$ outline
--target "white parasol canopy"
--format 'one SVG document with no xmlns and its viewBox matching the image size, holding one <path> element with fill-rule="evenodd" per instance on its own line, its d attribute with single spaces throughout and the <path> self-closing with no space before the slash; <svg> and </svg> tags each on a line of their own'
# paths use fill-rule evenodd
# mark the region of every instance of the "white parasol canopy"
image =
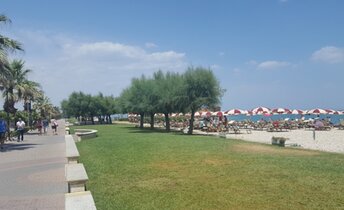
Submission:
<svg viewBox="0 0 344 210">
<path fill-rule="evenodd" d="M 234 115 L 247 114 L 247 111 L 239 109 L 233 109 L 226 111 L 225 114 L 230 115 Z"/>
<path fill-rule="evenodd" d="M 270 114 L 270 109 L 265 107 L 258 107 L 254 109 L 251 111 L 255 114 Z"/>
</svg>

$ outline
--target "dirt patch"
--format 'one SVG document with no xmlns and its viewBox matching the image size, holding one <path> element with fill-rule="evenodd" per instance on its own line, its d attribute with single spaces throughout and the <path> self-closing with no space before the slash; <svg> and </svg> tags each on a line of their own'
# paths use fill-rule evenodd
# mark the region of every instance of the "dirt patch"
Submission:
<svg viewBox="0 0 344 210">
<path fill-rule="evenodd" d="M 223 159 L 219 159 L 211 158 L 212 159 L 207 159 L 203 160 L 203 164 L 204 163 L 207 165 L 216 166 L 220 166 L 227 165 L 231 164 L 231 161 Z"/>
<path fill-rule="evenodd" d="M 156 162 L 150 165 L 150 166 L 156 169 L 170 170 L 174 170 L 179 168 L 179 165 L 177 163 L 173 162 Z"/>
<path fill-rule="evenodd" d="M 154 179 L 144 180 L 140 181 L 136 183 L 136 186 L 140 188 L 143 188 L 151 190 L 161 190 L 168 189 L 174 186 L 176 186 L 177 182 L 167 178 L 152 178 Z"/>
<path fill-rule="evenodd" d="M 313 156 L 320 155 L 320 153 L 315 151 L 309 151 L 296 149 L 280 148 L 262 145 L 243 144 L 239 144 L 231 147 L 230 150 L 236 152 L 252 153 L 261 154 L 281 155 L 292 156 Z"/>
</svg>

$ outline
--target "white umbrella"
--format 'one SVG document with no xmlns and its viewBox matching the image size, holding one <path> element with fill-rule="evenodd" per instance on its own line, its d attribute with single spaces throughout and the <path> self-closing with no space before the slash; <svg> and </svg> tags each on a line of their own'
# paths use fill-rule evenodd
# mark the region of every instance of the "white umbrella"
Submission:
<svg viewBox="0 0 344 210">
<path fill-rule="evenodd" d="M 328 114 L 328 112 L 326 110 L 317 108 L 318 109 L 312 109 L 307 111 L 307 114 Z"/>
<path fill-rule="evenodd" d="M 212 113 L 208 111 L 204 112 L 203 111 L 201 116 L 204 117 L 210 117 Z"/>
<path fill-rule="evenodd" d="M 216 112 L 212 112 L 212 116 L 215 116 L 222 117 L 224 113 L 220 111 Z"/>
<path fill-rule="evenodd" d="M 265 107 L 258 107 L 254 109 L 251 111 L 255 114 L 270 114 L 270 109 Z"/>
<path fill-rule="evenodd" d="M 201 116 L 201 112 L 197 112 L 193 115 L 196 117 L 200 117 Z"/>
<path fill-rule="evenodd" d="M 300 114 L 301 115 L 305 114 L 305 111 L 297 109 L 295 109 L 291 111 L 291 114 L 296 114 L 294 115 Z"/>
<path fill-rule="evenodd" d="M 230 115 L 234 115 L 247 114 L 247 111 L 239 109 L 233 109 L 226 111 L 225 114 Z"/>
<path fill-rule="evenodd" d="M 288 114 L 292 112 L 288 109 L 286 108 L 275 108 L 277 109 L 273 109 L 271 112 L 275 114 Z"/>
</svg>

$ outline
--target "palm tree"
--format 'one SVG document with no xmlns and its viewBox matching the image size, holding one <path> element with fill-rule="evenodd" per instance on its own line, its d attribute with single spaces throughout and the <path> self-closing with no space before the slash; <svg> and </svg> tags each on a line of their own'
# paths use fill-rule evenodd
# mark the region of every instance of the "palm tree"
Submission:
<svg viewBox="0 0 344 210">
<path fill-rule="evenodd" d="M 50 116 L 55 115 L 56 110 L 55 109 L 53 105 L 51 103 L 49 98 L 43 94 L 43 91 L 42 94 L 35 99 L 34 102 L 33 108 L 39 112 L 39 116 L 42 118 L 50 118 Z"/>
<path fill-rule="evenodd" d="M 2 92 L 5 99 L 4 110 L 7 114 L 7 122 L 8 126 L 10 122 L 9 114 L 15 114 L 17 109 L 15 107 L 15 103 L 23 99 L 23 97 L 28 97 L 28 95 L 33 95 L 33 93 L 28 94 L 30 91 L 26 88 L 31 87 L 28 89 L 34 90 L 32 89 L 39 87 L 38 83 L 33 82 L 28 80 L 27 75 L 32 71 L 29 69 L 24 69 L 25 62 L 21 60 L 13 60 L 9 65 L 8 72 L 0 78 L 0 89 Z M 9 131 L 9 125 L 8 127 L 8 133 Z"/>
<path fill-rule="evenodd" d="M 28 117 L 28 123 L 30 127 L 31 125 L 32 120 L 31 116 L 32 112 L 31 107 L 31 103 L 36 99 L 40 97 L 44 94 L 42 90 L 40 88 L 40 84 L 36 82 L 32 81 L 26 80 L 22 86 L 23 90 L 21 91 L 22 93 L 22 98 L 24 102 L 24 110 L 27 111 Z"/>
<path fill-rule="evenodd" d="M 6 74 L 9 68 L 8 63 L 9 63 L 7 57 L 9 52 L 13 52 L 17 50 L 23 51 L 21 44 L 17 41 L 4 36 L 0 34 L 0 75 L 1 77 Z M 0 14 L 0 24 L 12 23 L 11 22 L 11 21 L 7 16 Z"/>
<path fill-rule="evenodd" d="M 3 91 L 3 95 L 5 98 L 4 110 L 9 113 L 15 114 L 16 110 L 14 106 L 16 102 L 24 98 L 23 97 L 27 92 L 26 87 L 30 84 L 34 84 L 34 82 L 29 82 L 27 78 L 27 76 L 32 70 L 28 69 L 24 69 L 24 66 L 25 62 L 21 60 L 13 60 L 10 64 L 8 73 L 5 78 L 0 78 L 0 84 L 2 84 L 1 89 Z M 35 83 L 36 87 L 39 84 Z"/>
</svg>

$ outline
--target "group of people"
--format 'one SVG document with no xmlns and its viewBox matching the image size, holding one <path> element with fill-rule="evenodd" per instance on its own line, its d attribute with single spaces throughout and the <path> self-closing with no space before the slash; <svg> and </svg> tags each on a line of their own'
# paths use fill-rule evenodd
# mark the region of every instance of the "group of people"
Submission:
<svg viewBox="0 0 344 210">
<path fill-rule="evenodd" d="M 48 130 L 49 125 L 49 121 L 46 119 L 43 120 L 39 119 L 36 123 L 36 127 L 39 133 L 39 135 L 46 134 Z M 23 139 L 25 128 L 25 123 L 20 117 L 17 123 L 16 122 L 16 127 L 18 134 L 18 143 L 20 140 L 23 141 Z M 58 124 L 56 120 L 54 118 L 51 123 L 52 131 L 54 135 L 57 135 L 57 130 Z"/>
<path fill-rule="evenodd" d="M 49 126 L 49 121 L 46 119 L 42 120 L 40 119 L 35 123 L 36 125 L 36 127 L 39 132 L 39 135 L 42 135 L 42 133 L 46 134 Z M 56 120 L 54 118 L 51 123 L 51 127 L 52 127 L 53 134 L 57 135 L 57 130 L 58 124 Z"/>
<path fill-rule="evenodd" d="M 25 123 L 21 118 L 19 118 L 15 126 L 17 133 L 17 141 L 19 142 L 24 140 L 24 136 L 26 124 Z M 39 133 L 39 135 L 42 135 L 42 133 L 46 134 L 49 126 L 49 121 L 46 119 L 43 120 L 39 119 L 35 124 L 36 127 Z M 3 145 L 6 138 L 7 126 L 7 125 L 5 121 L 6 120 L 0 119 L 0 140 L 1 150 Z M 54 118 L 51 122 L 52 131 L 54 135 L 57 135 L 57 130 L 58 124 L 56 120 Z"/>
</svg>

